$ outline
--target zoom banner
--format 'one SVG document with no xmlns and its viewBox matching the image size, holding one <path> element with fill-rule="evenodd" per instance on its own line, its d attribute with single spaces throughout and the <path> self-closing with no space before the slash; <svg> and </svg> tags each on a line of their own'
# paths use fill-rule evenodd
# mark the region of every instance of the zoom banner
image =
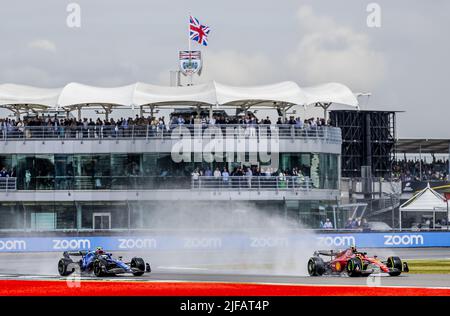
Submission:
<svg viewBox="0 0 450 316">
<path fill-rule="evenodd" d="M 308 232 L 302 233 L 275 235 L 253 234 L 218 234 L 214 235 L 208 234 L 185 237 L 180 235 L 117 236 L 61 237 L 0 238 L 0 252 L 57 252 L 77 250 L 94 250 L 98 245 L 110 251 L 144 250 L 167 251 L 198 250 L 227 250 L 276 248 L 277 249 L 301 249 L 312 244 L 318 249 L 324 249 L 343 248 L 354 245 L 361 248 L 403 248 L 426 247 L 450 247 L 450 232 L 378 233 L 352 233 L 344 234 L 332 233 L 313 234 Z"/>
</svg>

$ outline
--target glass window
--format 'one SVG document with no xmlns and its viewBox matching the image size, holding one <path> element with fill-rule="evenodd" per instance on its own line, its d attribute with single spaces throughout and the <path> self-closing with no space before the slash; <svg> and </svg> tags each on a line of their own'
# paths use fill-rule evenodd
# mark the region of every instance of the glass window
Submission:
<svg viewBox="0 0 450 316">
<path fill-rule="evenodd" d="M 62 203 L 55 203 L 56 224 L 56 228 L 59 229 L 76 229 L 77 217 L 76 208 L 74 203 L 66 204 L 67 203 L 60 204 Z"/>
<path fill-rule="evenodd" d="M 320 154 L 320 168 L 319 175 L 321 187 L 325 189 L 338 189 L 338 156 L 331 154 Z"/>
<path fill-rule="evenodd" d="M 112 181 L 111 183 L 112 189 L 120 189 L 137 188 L 139 185 L 139 177 L 143 174 L 142 169 L 141 160 L 142 162 L 142 154 L 112 154 L 111 157 L 111 165 Z"/>
<path fill-rule="evenodd" d="M 54 175 L 55 171 L 54 164 L 54 155 L 35 155 L 35 161 L 34 168 L 36 176 L 36 190 L 54 190 Z"/>
<path fill-rule="evenodd" d="M 158 154 L 143 154 L 143 164 L 142 162 L 143 170 L 143 174 L 146 176 L 153 176 L 158 175 L 158 172 L 156 167 L 157 165 L 158 158 Z"/>
<path fill-rule="evenodd" d="M 24 229 L 24 210 L 21 204 L 15 203 L 4 203 L 0 205 L 0 229 Z"/>
<path fill-rule="evenodd" d="M 110 189 L 111 185 L 111 155 L 92 155 L 92 165 L 94 181 L 94 185 L 95 189 Z"/>
<path fill-rule="evenodd" d="M 24 205 L 27 215 L 27 226 L 33 230 L 44 231 L 50 231 L 55 230 L 56 226 L 55 204 L 42 204 L 28 203 Z"/>
<path fill-rule="evenodd" d="M 8 174 L 11 175 L 13 172 L 13 155 L 0 155 L 0 170 L 1 170 L 5 169 Z"/>
<path fill-rule="evenodd" d="M 16 168 L 17 176 L 17 188 L 20 190 L 36 190 L 36 170 L 34 167 L 34 162 L 35 158 L 34 155 L 17 155 L 17 164 Z"/>
<path fill-rule="evenodd" d="M 75 168 L 73 159 L 73 155 L 55 155 L 54 162 L 55 160 L 55 186 L 57 190 L 70 190 L 74 188 L 74 170 Z"/>
<path fill-rule="evenodd" d="M 92 155 L 73 155 L 74 177 L 74 188 L 80 190 L 90 190 L 94 189 L 93 169 L 92 162 Z"/>
</svg>

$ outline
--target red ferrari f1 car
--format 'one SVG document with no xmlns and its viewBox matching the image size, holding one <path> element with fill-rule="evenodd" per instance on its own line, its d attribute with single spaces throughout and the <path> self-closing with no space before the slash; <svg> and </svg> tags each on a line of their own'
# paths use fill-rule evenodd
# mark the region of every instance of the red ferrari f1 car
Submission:
<svg viewBox="0 0 450 316">
<path fill-rule="evenodd" d="M 368 276 L 375 272 L 386 273 L 392 276 L 398 276 L 403 272 L 409 272 L 409 270 L 407 262 L 403 261 L 398 257 L 394 256 L 388 257 L 386 261 L 379 260 L 376 256 L 372 257 L 367 256 L 366 252 L 358 252 L 354 246 L 347 249 L 339 251 L 316 251 L 313 256 L 309 259 L 307 268 L 310 276 L 337 275 L 346 274 L 351 277 Z M 325 262 L 321 256 L 329 257 L 331 259 Z"/>
</svg>

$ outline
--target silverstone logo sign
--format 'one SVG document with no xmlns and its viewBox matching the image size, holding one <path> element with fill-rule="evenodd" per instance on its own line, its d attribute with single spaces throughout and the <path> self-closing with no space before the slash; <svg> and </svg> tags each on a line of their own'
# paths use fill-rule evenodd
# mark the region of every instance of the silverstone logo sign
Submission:
<svg viewBox="0 0 450 316">
<path fill-rule="evenodd" d="M 267 168 L 277 170 L 279 165 L 279 135 L 278 128 L 269 126 L 258 126 L 258 131 L 255 127 L 249 126 L 244 128 L 231 126 L 224 128 L 212 125 L 205 128 L 200 124 L 194 124 L 192 136 L 192 130 L 182 125 L 175 127 L 172 131 L 171 138 L 174 142 L 171 151 L 172 160 L 177 163 L 183 162 L 232 162 L 257 164 L 259 162 L 265 164 Z"/>
<path fill-rule="evenodd" d="M 185 75 L 191 75 L 197 73 L 201 73 L 202 64 L 201 51 L 180 51 L 179 54 L 179 65 L 181 72 Z"/>
</svg>

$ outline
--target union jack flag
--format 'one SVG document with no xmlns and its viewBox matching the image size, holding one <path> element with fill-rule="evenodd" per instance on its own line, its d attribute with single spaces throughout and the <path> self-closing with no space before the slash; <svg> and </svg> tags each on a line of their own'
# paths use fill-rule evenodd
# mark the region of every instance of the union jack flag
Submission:
<svg viewBox="0 0 450 316">
<path fill-rule="evenodd" d="M 209 35 L 210 30 L 208 26 L 200 24 L 200 22 L 195 17 L 191 16 L 190 17 L 190 39 L 193 40 L 202 45 L 207 46 L 208 44 L 207 36 Z"/>
</svg>

